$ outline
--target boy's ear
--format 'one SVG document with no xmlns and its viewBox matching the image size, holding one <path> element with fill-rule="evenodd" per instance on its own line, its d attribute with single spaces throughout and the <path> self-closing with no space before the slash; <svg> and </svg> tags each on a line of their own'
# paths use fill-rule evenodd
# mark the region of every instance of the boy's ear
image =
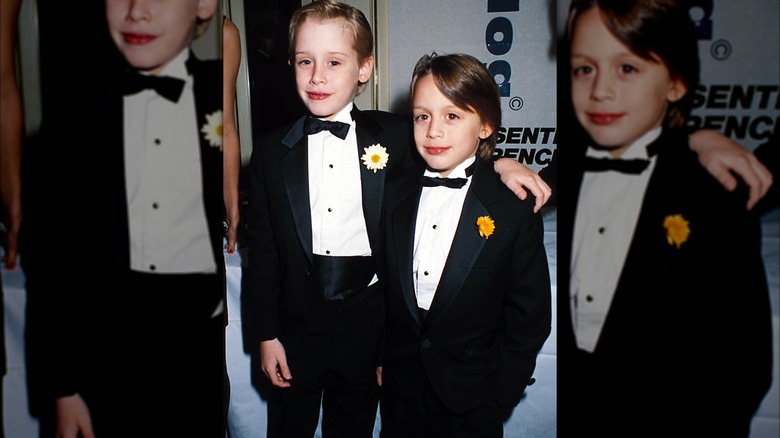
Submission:
<svg viewBox="0 0 780 438">
<path fill-rule="evenodd" d="M 684 81 L 679 78 L 673 78 L 670 83 L 669 88 L 667 94 L 667 100 L 670 102 L 676 102 L 684 97 L 688 90 L 688 86 Z"/>
<path fill-rule="evenodd" d="M 201 20 L 208 20 L 215 14 L 216 8 L 218 4 L 218 0 L 198 0 L 197 16 Z"/>
<path fill-rule="evenodd" d="M 366 83 L 370 79 L 373 68 L 374 60 L 373 56 L 368 56 L 361 64 L 359 70 L 359 79 L 360 83 Z"/>
<path fill-rule="evenodd" d="M 492 134 L 494 130 L 493 129 L 490 125 L 486 123 L 482 123 L 479 134 L 479 138 L 483 140 L 487 138 Z"/>
</svg>

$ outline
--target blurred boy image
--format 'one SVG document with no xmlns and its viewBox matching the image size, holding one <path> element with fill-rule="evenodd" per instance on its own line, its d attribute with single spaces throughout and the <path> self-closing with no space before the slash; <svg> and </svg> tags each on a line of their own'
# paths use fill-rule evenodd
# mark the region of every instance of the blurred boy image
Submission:
<svg viewBox="0 0 780 438">
<path fill-rule="evenodd" d="M 105 0 L 108 33 L 118 53 L 84 53 L 105 57 L 105 70 L 95 75 L 82 99 L 74 100 L 72 116 L 64 116 L 44 128 L 45 141 L 53 144 L 80 121 L 91 129 L 75 143 L 79 146 L 55 154 L 51 209 L 59 217 L 55 228 L 44 233 L 68 253 L 55 253 L 42 268 L 47 271 L 46 298 L 53 315 L 42 338 L 50 342 L 46 387 L 54 400 L 57 436 L 217 436 L 222 433 L 223 376 L 222 247 L 224 209 L 222 199 L 222 62 L 197 60 L 189 44 L 204 31 L 217 6 L 217 0 Z"/>
</svg>

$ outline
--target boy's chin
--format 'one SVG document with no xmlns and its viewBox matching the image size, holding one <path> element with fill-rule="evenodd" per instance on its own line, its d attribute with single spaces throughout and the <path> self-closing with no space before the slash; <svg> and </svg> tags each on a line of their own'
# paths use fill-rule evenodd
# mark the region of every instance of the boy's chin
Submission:
<svg viewBox="0 0 780 438">
<path fill-rule="evenodd" d="M 624 146 L 624 139 L 619 136 L 611 135 L 614 133 L 606 133 L 602 130 L 586 130 L 586 132 L 591 141 L 594 148 L 607 151 L 623 148 Z"/>
<path fill-rule="evenodd" d="M 165 64 L 150 63 L 144 62 L 133 62 L 132 60 L 125 58 L 129 66 L 134 69 L 148 74 L 159 74 L 162 70 Z"/>
<path fill-rule="evenodd" d="M 165 66 L 173 60 L 178 53 L 178 52 L 172 56 L 169 57 L 165 56 L 148 56 L 148 54 L 138 53 L 135 51 L 123 51 L 122 54 L 125 60 L 129 66 L 137 70 L 152 74 L 157 74 L 161 72 Z"/>
<path fill-rule="evenodd" d="M 620 156 L 627 148 L 627 145 L 623 143 L 617 142 L 611 139 L 600 139 L 591 137 L 592 142 L 591 146 L 597 150 L 601 150 L 607 152 L 614 157 Z"/>
<path fill-rule="evenodd" d="M 132 64 L 131 62 L 130 66 L 135 69 L 146 73 L 154 74 L 162 70 L 163 65 L 156 65 L 136 64 Z"/>
</svg>

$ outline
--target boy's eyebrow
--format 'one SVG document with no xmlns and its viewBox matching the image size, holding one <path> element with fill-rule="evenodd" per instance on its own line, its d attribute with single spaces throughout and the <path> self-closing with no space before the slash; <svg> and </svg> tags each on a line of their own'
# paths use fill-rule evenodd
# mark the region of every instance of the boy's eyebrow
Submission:
<svg viewBox="0 0 780 438">
<path fill-rule="evenodd" d="M 446 112 L 467 111 L 469 111 L 456 105 L 452 104 L 441 108 Z M 427 106 L 423 105 L 412 106 L 413 111 L 417 110 L 426 111 L 431 111 Z"/>
<path fill-rule="evenodd" d="M 325 54 L 331 56 L 333 55 L 348 56 L 348 54 L 343 52 L 337 51 L 330 51 L 332 52 L 328 52 Z M 299 52 L 294 52 L 294 55 L 307 55 L 310 53 L 306 51 L 297 51 Z"/>
</svg>

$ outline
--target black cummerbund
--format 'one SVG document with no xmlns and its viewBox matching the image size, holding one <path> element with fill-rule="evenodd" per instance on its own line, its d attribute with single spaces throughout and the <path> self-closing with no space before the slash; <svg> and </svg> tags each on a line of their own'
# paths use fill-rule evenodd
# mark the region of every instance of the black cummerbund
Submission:
<svg viewBox="0 0 780 438">
<path fill-rule="evenodd" d="M 320 300 L 331 301 L 343 300 L 354 295 L 368 286 L 376 271 L 375 259 L 370 256 L 324 256 L 314 254 L 313 275 L 319 287 L 319 293 L 315 292 L 313 298 Z"/>
</svg>

